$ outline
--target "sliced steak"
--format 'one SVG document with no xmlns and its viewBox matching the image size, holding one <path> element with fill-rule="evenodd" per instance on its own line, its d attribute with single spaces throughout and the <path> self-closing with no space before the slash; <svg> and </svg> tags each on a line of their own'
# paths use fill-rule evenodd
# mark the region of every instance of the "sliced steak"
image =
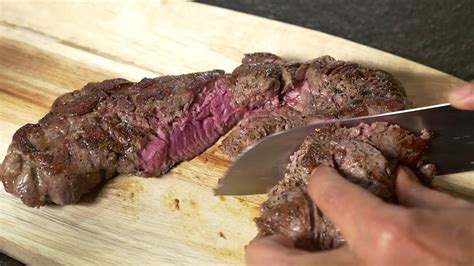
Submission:
<svg viewBox="0 0 474 266">
<path fill-rule="evenodd" d="M 344 239 L 337 228 L 325 217 L 317 207 L 317 202 L 313 202 L 307 193 L 306 188 L 309 177 L 314 168 L 322 164 L 336 168 L 348 180 L 361 186 L 387 201 L 396 203 L 396 196 L 394 192 L 395 170 L 399 162 L 416 169 L 430 137 L 430 133 L 423 131 L 419 137 L 397 126 L 379 122 L 368 125 L 364 124 L 350 128 L 330 126 L 319 129 L 305 139 L 299 150 L 292 155 L 284 179 L 269 192 L 269 199 L 262 205 L 261 216 L 256 221 L 260 235 L 283 234 L 293 239 L 297 247 L 312 250 L 323 250 L 339 247 L 344 243 Z"/>
<path fill-rule="evenodd" d="M 77 202 L 81 195 L 89 191 L 99 183 L 121 173 L 134 173 L 144 176 L 157 176 L 167 172 L 175 163 L 192 158 L 203 151 L 231 128 L 243 115 L 249 109 L 255 110 L 279 97 L 272 87 L 244 87 L 242 91 L 234 89 L 245 82 L 238 79 L 232 80 L 234 87 L 229 88 L 229 81 L 222 70 L 205 72 L 176 76 L 167 76 L 151 79 L 144 79 L 136 84 L 122 79 L 107 80 L 99 83 L 89 83 L 83 89 L 60 96 L 53 104 L 50 112 L 36 124 L 28 124 L 19 129 L 14 136 L 6 157 L 0 168 L 0 177 L 4 184 L 6 191 L 18 196 L 27 206 L 40 206 L 49 201 L 63 205 Z M 258 88 L 258 93 L 251 92 Z"/>
<path fill-rule="evenodd" d="M 53 104 L 49 113 L 36 124 L 27 124 L 16 132 L 0 169 L 0 177 L 7 191 L 19 197 L 27 206 L 40 206 L 47 202 L 59 204 L 69 204 L 77 202 L 81 196 L 101 182 L 121 173 L 134 173 L 144 176 L 158 176 L 166 172 L 177 163 L 191 158 L 202 152 L 245 116 L 239 127 L 224 141 L 223 150 L 234 156 L 257 140 L 271 133 L 304 124 L 309 120 L 368 114 L 402 109 L 409 105 L 402 88 L 389 74 L 351 63 L 339 61 L 327 56 L 305 63 L 290 63 L 275 55 L 268 53 L 247 54 L 241 64 L 229 75 L 219 70 L 175 76 L 164 76 L 135 83 L 122 79 L 116 79 L 87 84 L 84 88 L 60 96 Z"/>
<path fill-rule="evenodd" d="M 273 55 L 257 53 L 247 55 L 241 66 L 235 70 L 232 76 L 246 76 L 245 82 L 246 86 L 259 87 L 267 92 L 270 85 L 274 92 L 280 91 L 280 101 L 268 106 L 265 116 L 260 112 L 248 113 L 240 123 L 224 141 L 221 147 L 223 152 L 234 158 L 255 141 L 272 133 L 304 124 L 310 121 L 323 121 L 329 119 L 362 116 L 400 110 L 410 107 L 411 103 L 407 100 L 405 92 L 401 84 L 391 75 L 383 71 L 365 67 L 355 63 L 335 60 L 327 55 L 305 63 L 293 63 L 287 62 Z M 260 90 L 256 88 L 251 91 L 256 93 Z M 278 123 L 278 126 L 268 126 L 273 123 Z M 280 119 L 285 116 L 292 119 Z M 275 117 L 271 117 L 273 113 Z"/>
</svg>

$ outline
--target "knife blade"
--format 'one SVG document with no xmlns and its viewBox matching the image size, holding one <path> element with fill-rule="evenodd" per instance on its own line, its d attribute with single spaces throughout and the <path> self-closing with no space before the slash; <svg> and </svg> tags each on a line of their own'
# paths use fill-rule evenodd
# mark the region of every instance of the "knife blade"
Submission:
<svg viewBox="0 0 474 266">
<path fill-rule="evenodd" d="M 219 180 L 219 186 L 213 191 L 217 195 L 248 195 L 265 193 L 282 179 L 291 154 L 296 151 L 303 141 L 305 137 L 312 133 L 315 129 L 333 123 L 348 127 L 356 126 L 361 123 L 384 122 L 397 125 L 414 133 L 420 133 L 424 128 L 434 134 L 424 155 L 425 161 L 436 164 L 438 174 L 447 174 L 474 170 L 474 112 L 455 109 L 446 103 L 436 105 L 369 116 L 338 120 L 334 120 L 307 125 L 276 133 L 268 136 L 250 147 L 235 160 L 223 178 Z"/>
</svg>

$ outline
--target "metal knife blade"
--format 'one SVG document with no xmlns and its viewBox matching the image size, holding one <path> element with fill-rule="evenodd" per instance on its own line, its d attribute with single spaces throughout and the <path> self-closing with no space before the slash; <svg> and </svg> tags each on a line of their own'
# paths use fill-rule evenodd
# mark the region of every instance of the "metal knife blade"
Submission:
<svg viewBox="0 0 474 266">
<path fill-rule="evenodd" d="M 219 180 L 219 187 L 213 191 L 217 195 L 245 195 L 266 193 L 273 185 L 283 178 L 286 166 L 289 162 L 289 157 L 302 143 L 305 137 L 312 133 L 315 129 L 331 123 L 337 123 L 343 126 L 351 127 L 364 123 L 369 123 L 380 121 L 398 125 L 414 133 L 419 133 L 425 128 L 434 135 L 425 154 L 426 161 L 436 164 L 438 174 L 447 174 L 474 170 L 474 112 L 458 110 L 446 103 L 430 106 L 370 116 L 328 121 L 304 126 L 276 133 L 265 138 L 250 147 L 236 159 L 223 178 Z"/>
</svg>

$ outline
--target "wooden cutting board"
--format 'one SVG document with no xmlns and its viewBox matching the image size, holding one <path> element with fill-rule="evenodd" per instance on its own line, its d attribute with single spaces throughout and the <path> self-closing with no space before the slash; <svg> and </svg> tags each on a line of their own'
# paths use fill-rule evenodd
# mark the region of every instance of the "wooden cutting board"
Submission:
<svg viewBox="0 0 474 266">
<path fill-rule="evenodd" d="M 1 137 L 0 158 L 4 157 L 12 135 L 20 125 L 30 122 L 35 122 L 47 112 L 52 101 L 60 94 L 83 87 L 88 81 L 99 81 L 107 78 L 122 77 L 135 81 L 145 77 L 201 71 L 217 68 L 230 71 L 239 64 L 244 52 L 269 51 L 290 59 L 305 60 L 328 54 L 340 59 L 351 60 L 389 71 L 403 82 L 411 99 L 419 106 L 443 102 L 445 91 L 466 82 L 441 72 L 387 53 L 319 32 L 214 7 L 194 3 L 169 1 L 142 2 L 136 1 L 84 3 L 80 1 L 60 2 L 2 2 L 0 6 L 0 129 Z M 217 264 L 222 263 L 243 264 L 244 246 L 257 234 L 252 219 L 258 215 L 259 205 L 265 196 L 233 197 L 214 197 L 211 189 L 230 164 L 215 146 L 191 161 L 182 163 L 165 176 L 146 179 L 133 176 L 120 176 L 109 182 L 100 190 L 88 196 L 78 204 L 70 206 L 46 206 L 39 209 L 28 208 L 17 199 L 0 189 L 0 251 L 27 263 L 48 265 L 96 263 L 101 264 Z M 435 187 L 468 196 L 474 193 L 473 172 L 435 178 Z"/>
</svg>

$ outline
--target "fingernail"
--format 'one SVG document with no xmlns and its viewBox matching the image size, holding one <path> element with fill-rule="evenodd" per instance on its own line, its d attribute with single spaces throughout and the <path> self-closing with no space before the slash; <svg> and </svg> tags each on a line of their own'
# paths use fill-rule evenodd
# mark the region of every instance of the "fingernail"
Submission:
<svg viewBox="0 0 474 266">
<path fill-rule="evenodd" d="M 419 183 L 419 181 L 414 174 L 410 173 L 412 172 L 410 168 L 406 167 L 407 166 L 400 165 L 399 167 L 399 171 L 401 171 L 405 174 L 402 175 L 408 180 L 413 183 Z"/>
<path fill-rule="evenodd" d="M 322 165 L 319 165 L 313 169 L 311 173 L 311 176 L 313 176 L 318 170 L 321 166 Z"/>
<path fill-rule="evenodd" d="M 316 173 L 317 172 L 324 169 L 324 168 L 329 167 L 323 164 L 321 164 L 319 165 L 313 169 L 312 173 L 311 171 L 311 176 L 315 175 Z"/>
</svg>

